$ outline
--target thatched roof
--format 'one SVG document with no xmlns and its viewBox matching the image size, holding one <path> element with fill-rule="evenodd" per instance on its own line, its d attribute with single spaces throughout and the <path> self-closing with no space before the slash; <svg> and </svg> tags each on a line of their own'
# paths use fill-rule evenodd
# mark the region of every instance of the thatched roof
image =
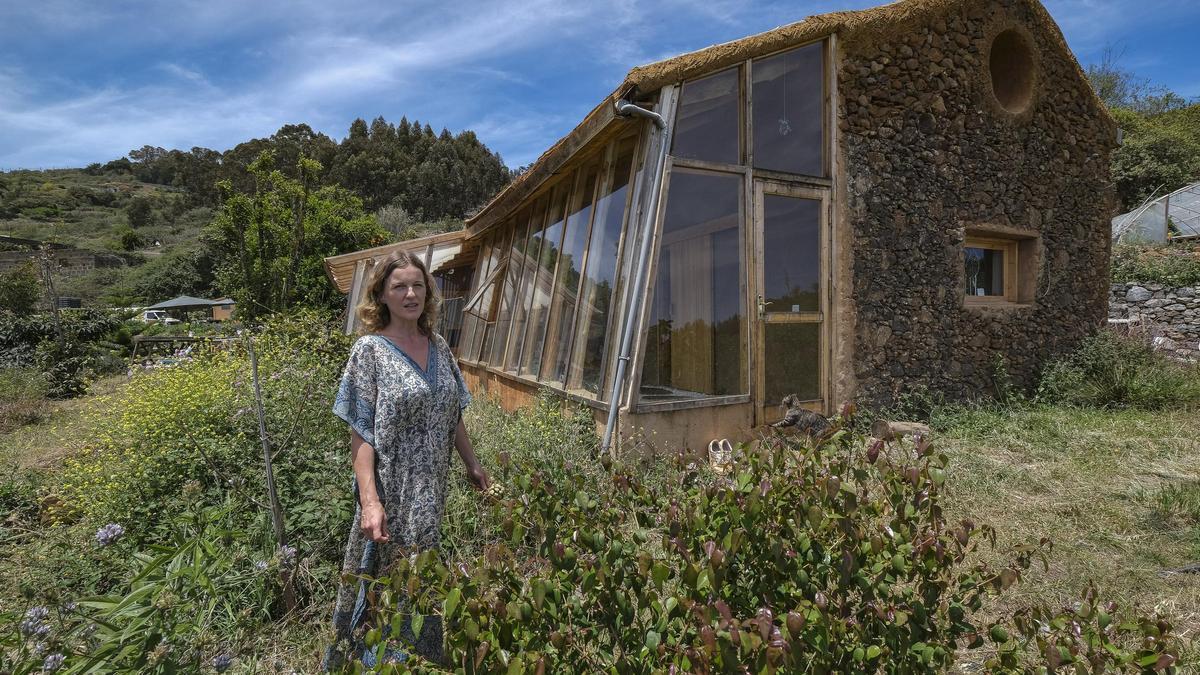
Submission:
<svg viewBox="0 0 1200 675">
<path fill-rule="evenodd" d="M 612 94 L 599 103 L 579 125 L 542 154 L 534 164 L 495 197 L 477 214 L 466 220 L 469 236 L 473 237 L 497 222 L 560 170 L 570 157 L 609 127 L 623 123 L 612 111 L 616 101 L 632 93 L 648 94 L 668 85 L 722 69 L 747 60 L 835 34 L 844 45 L 869 43 L 902 34 L 918 23 L 927 22 L 974 4 L 990 4 L 990 0 L 899 0 L 892 3 L 864 10 L 842 11 L 818 15 L 762 33 L 720 44 L 632 69 Z M 1044 28 L 1051 41 L 1048 47 L 1057 49 L 1071 57 L 1081 78 L 1087 78 L 1073 56 L 1057 24 L 1038 0 L 1021 0 L 1029 6 L 1037 24 Z M 1097 109 L 1107 116 L 1104 106 L 1097 100 Z"/>
</svg>

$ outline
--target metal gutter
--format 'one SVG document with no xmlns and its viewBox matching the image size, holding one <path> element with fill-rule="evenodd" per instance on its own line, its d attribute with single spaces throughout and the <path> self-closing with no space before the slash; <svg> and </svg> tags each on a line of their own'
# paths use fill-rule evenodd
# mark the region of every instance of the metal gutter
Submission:
<svg viewBox="0 0 1200 675">
<path fill-rule="evenodd" d="M 643 295 L 638 292 L 644 285 L 652 244 L 652 237 L 668 148 L 666 133 L 667 123 L 661 115 L 636 105 L 624 99 L 618 99 L 614 105 L 616 114 L 622 116 L 636 115 L 653 121 L 657 131 L 658 150 L 651 176 L 649 199 L 642 215 L 637 266 L 626 307 L 618 360 L 609 398 L 609 412 L 600 448 L 600 453 L 611 452 L 612 438 L 621 402 L 620 397 L 629 362 L 635 327 L 642 305 Z"/>
</svg>

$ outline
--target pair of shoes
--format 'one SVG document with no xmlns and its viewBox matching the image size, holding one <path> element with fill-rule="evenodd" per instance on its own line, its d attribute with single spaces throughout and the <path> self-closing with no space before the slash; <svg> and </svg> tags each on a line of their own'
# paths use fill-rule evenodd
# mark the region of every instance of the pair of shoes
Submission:
<svg viewBox="0 0 1200 675">
<path fill-rule="evenodd" d="M 733 447 L 727 439 L 713 439 L 710 443 L 708 449 L 709 460 L 712 468 L 719 473 L 723 473 L 731 468 Z"/>
</svg>

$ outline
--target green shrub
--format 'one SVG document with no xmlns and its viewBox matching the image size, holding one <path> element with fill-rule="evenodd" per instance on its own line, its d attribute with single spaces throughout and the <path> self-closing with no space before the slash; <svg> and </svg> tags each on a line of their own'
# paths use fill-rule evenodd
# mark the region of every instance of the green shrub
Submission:
<svg viewBox="0 0 1200 675">
<path fill-rule="evenodd" d="M 981 542 L 995 544 L 993 530 L 968 521 L 948 522 L 942 513 L 947 460 L 923 440 L 903 446 L 872 442 L 842 430 L 814 448 L 777 440 L 765 441 L 756 450 L 744 447 L 727 477 L 680 456 L 680 483 L 655 488 L 618 465 L 603 484 L 592 484 L 577 467 L 561 460 L 514 461 L 495 473 L 510 495 L 493 506 L 506 540 L 489 546 L 479 558 L 444 562 L 432 551 L 400 559 L 388 577 L 379 580 L 381 614 L 363 637 L 382 656 L 388 634 L 410 617 L 417 634 L 429 614 L 444 616 L 449 661 L 463 673 L 648 672 L 933 672 L 948 669 L 964 650 L 992 644 L 987 666 L 993 672 L 1015 672 L 1029 663 L 1149 669 L 1170 667 L 1178 652 L 1168 625 L 1158 620 L 1117 624 L 1099 615 L 1114 612 L 1089 593 L 1077 609 L 1058 611 L 1034 607 L 1000 623 L 979 617 L 984 600 L 1016 583 L 1049 543 L 1020 546 L 999 570 L 968 560 Z"/>
<path fill-rule="evenodd" d="M 89 422 L 94 434 L 83 453 L 65 459 L 58 492 L 65 505 L 64 519 L 80 518 L 92 523 L 119 521 L 139 536 L 150 533 L 157 513 L 178 499 L 179 490 L 189 481 L 199 481 L 215 496 L 232 487 L 256 498 L 266 492 L 249 360 L 242 342 L 223 349 L 197 347 L 173 365 L 135 373 L 129 386 L 105 405 L 96 406 Z M 267 430 L 275 456 L 276 481 L 293 529 L 311 545 L 332 553 L 334 540 L 346 537 L 340 526 L 349 519 L 349 469 L 347 436 L 344 425 L 328 411 L 348 352 L 349 340 L 311 313 L 276 318 L 255 337 Z M 340 465 L 345 471 L 329 471 Z"/>
<path fill-rule="evenodd" d="M 1113 247 L 1111 266 L 1113 283 L 1158 283 L 1172 287 L 1200 285 L 1200 253 L 1184 246 L 1144 246 L 1132 244 L 1120 244 Z"/>
<path fill-rule="evenodd" d="M 1047 402 L 1097 407 L 1157 409 L 1200 402 L 1200 369 L 1193 365 L 1177 363 L 1156 352 L 1142 340 L 1120 336 L 1106 329 L 1085 340 L 1077 350 L 1066 358 L 1052 362 L 1045 368 L 1038 387 L 1038 399 Z"/>
<path fill-rule="evenodd" d="M 23 314 L 33 310 L 41 296 L 41 285 L 33 264 L 29 262 L 4 272 L 0 272 L 0 312 L 9 311 L 19 314 Z"/>
<path fill-rule="evenodd" d="M 81 452 L 64 459 L 63 468 L 32 487 L 22 482 L 0 485 L 0 505 L 22 514 L 9 531 L 0 529 L 0 606 L 13 610 L 12 598 L 27 597 L 29 603 L 54 607 L 93 593 L 116 597 L 146 615 L 136 619 L 95 615 L 121 628 L 117 633 L 98 631 L 101 646 L 74 646 L 67 652 L 71 665 L 103 652 L 106 672 L 154 671 L 148 663 L 170 663 L 154 632 L 192 635 L 170 642 L 175 666 L 181 672 L 195 672 L 198 657 L 207 668 L 220 652 L 239 653 L 238 664 L 257 662 L 256 644 L 285 629 L 277 620 L 286 615 L 306 626 L 318 626 L 326 617 L 351 520 L 350 471 L 346 425 L 328 412 L 351 342 L 323 317 L 309 312 L 278 317 L 255 334 L 267 430 L 274 455 L 275 481 L 283 504 L 288 538 L 298 560 L 291 582 L 294 611 L 282 608 L 279 585 L 255 586 L 246 575 L 254 561 L 268 560 L 270 575 L 279 571 L 265 502 L 265 483 L 248 357 L 242 342 L 223 351 L 198 350 L 175 365 L 135 374 L 129 387 L 91 407 L 79 426 L 89 431 Z M 202 594 L 217 607 L 203 632 L 182 625 L 188 617 L 204 616 L 210 605 L 181 599 L 171 616 L 126 585 L 170 550 L 179 549 L 181 531 L 206 550 L 170 558 L 217 569 L 205 574 L 214 586 Z M 206 526 L 208 533 L 197 539 L 198 521 L 177 522 L 172 513 L 194 514 L 219 506 L 222 514 Z M 120 542 L 102 550 L 93 542 L 96 529 L 112 522 L 126 530 Z M 16 631 L 22 615 L 0 616 L 0 644 L 6 631 Z M 161 585 L 157 567 L 144 578 Z M 44 518 L 56 520 L 57 526 L 46 527 Z M 66 623 L 54 635 L 67 635 Z"/>
</svg>

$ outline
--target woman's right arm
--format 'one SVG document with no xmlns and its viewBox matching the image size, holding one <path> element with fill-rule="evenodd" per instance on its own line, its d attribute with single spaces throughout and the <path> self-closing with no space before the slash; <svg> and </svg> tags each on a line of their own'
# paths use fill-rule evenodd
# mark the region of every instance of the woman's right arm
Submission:
<svg viewBox="0 0 1200 675">
<path fill-rule="evenodd" d="M 374 469 L 375 453 L 374 448 L 352 429 L 351 448 L 352 463 L 357 483 L 361 510 L 360 528 L 369 540 L 380 543 L 386 542 L 390 539 L 384 509 L 378 494 Z"/>
</svg>

